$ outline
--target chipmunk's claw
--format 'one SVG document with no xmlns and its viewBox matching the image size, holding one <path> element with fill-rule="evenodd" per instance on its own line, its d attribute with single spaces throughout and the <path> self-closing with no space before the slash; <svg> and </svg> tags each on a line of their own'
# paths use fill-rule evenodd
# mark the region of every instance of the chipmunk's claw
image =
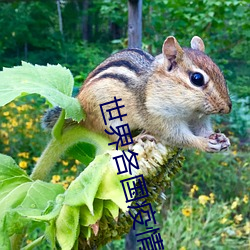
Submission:
<svg viewBox="0 0 250 250">
<path fill-rule="evenodd" d="M 226 151 L 230 146 L 230 142 L 229 140 L 224 134 L 220 133 L 213 133 L 215 134 L 211 134 L 208 139 L 208 152 L 215 152 Z"/>
<path fill-rule="evenodd" d="M 144 141 L 151 141 L 156 143 L 156 140 L 154 136 L 150 135 L 145 132 L 142 133 L 137 136 L 133 138 L 133 144 L 131 144 L 129 145 L 129 149 L 132 150 L 133 146 L 138 143 L 142 145 L 146 142 Z"/>
</svg>

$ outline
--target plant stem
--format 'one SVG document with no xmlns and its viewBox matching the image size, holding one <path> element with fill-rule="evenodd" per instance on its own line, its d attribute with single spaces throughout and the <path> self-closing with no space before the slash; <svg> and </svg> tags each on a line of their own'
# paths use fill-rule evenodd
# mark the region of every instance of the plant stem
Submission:
<svg viewBox="0 0 250 250">
<path fill-rule="evenodd" d="M 14 250 L 20 250 L 24 236 L 25 236 L 26 226 L 23 230 L 23 233 L 19 234 L 14 234 L 10 239 L 11 245 L 11 249 Z"/>
<path fill-rule="evenodd" d="M 59 160 L 62 154 L 71 146 L 79 142 L 84 142 L 92 144 L 96 147 L 96 155 L 102 154 L 102 153 L 111 148 L 108 146 L 109 140 L 101 135 L 97 133 L 91 131 L 81 126 L 76 125 L 71 127 L 64 130 L 60 138 L 52 138 L 44 151 L 38 161 L 30 177 L 34 180 L 40 179 L 41 180 L 46 180 L 46 179 L 58 160 Z"/>
</svg>

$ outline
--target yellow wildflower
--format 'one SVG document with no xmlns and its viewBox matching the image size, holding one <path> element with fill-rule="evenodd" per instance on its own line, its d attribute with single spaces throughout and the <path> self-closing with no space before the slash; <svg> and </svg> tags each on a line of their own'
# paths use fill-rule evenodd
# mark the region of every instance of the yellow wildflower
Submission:
<svg viewBox="0 0 250 250">
<path fill-rule="evenodd" d="M 26 123 L 26 128 L 28 129 L 32 129 L 33 123 L 33 121 L 31 120 L 27 122 Z"/>
<path fill-rule="evenodd" d="M 32 157 L 33 161 L 36 162 L 38 161 L 39 157 Z"/>
<path fill-rule="evenodd" d="M 4 117 L 5 116 L 9 116 L 9 112 L 8 111 L 4 111 L 6 112 L 3 112 Z"/>
<path fill-rule="evenodd" d="M 62 159 L 62 163 L 64 166 L 68 166 L 69 163 L 67 161 L 63 160 Z"/>
<path fill-rule="evenodd" d="M 248 195 L 244 195 L 243 200 L 243 201 L 246 205 L 249 201 L 249 199 Z"/>
<path fill-rule="evenodd" d="M 197 185 L 193 185 L 189 193 L 189 196 L 192 198 L 195 192 L 199 190 L 199 187 Z"/>
<path fill-rule="evenodd" d="M 8 136 L 9 136 L 7 132 L 3 130 L 0 130 L 0 133 L 1 137 L 8 138 Z"/>
<path fill-rule="evenodd" d="M 17 127 L 18 125 L 17 121 L 14 119 L 10 121 L 12 122 L 11 123 L 12 127 Z"/>
<path fill-rule="evenodd" d="M 241 237 L 243 233 L 241 232 L 242 231 L 237 229 L 236 232 L 236 236 Z"/>
<path fill-rule="evenodd" d="M 8 105 L 12 108 L 15 108 L 16 106 L 16 104 L 12 102 L 13 103 L 11 103 Z"/>
<path fill-rule="evenodd" d="M 192 213 L 192 209 L 189 207 L 184 208 L 182 210 L 182 214 L 187 217 L 189 217 Z"/>
<path fill-rule="evenodd" d="M 75 160 L 75 164 L 79 165 L 80 164 L 82 163 L 78 160 Z"/>
<path fill-rule="evenodd" d="M 233 150 L 232 153 L 234 156 L 237 155 L 237 150 Z"/>
<path fill-rule="evenodd" d="M 67 182 L 71 182 L 76 178 L 73 176 L 67 176 L 66 179 Z"/>
<path fill-rule="evenodd" d="M 68 182 L 64 182 L 63 185 L 64 189 L 66 190 L 68 188 L 69 184 Z"/>
<path fill-rule="evenodd" d="M 244 227 L 244 230 L 246 234 L 250 234 L 250 222 L 248 221 L 247 221 Z"/>
<path fill-rule="evenodd" d="M 53 175 L 52 178 L 51 182 L 54 183 L 58 183 L 59 182 L 61 178 L 60 175 Z"/>
<path fill-rule="evenodd" d="M 4 152 L 9 152 L 10 151 L 10 147 L 5 147 L 4 150 Z"/>
<path fill-rule="evenodd" d="M 239 199 L 237 196 L 235 200 L 232 204 L 231 207 L 231 209 L 235 209 L 239 204 Z"/>
<path fill-rule="evenodd" d="M 8 145 L 9 145 L 9 139 L 8 138 L 4 138 L 3 140 L 3 144 Z"/>
<path fill-rule="evenodd" d="M 224 217 L 225 218 L 223 218 L 220 220 L 220 224 L 225 224 L 228 220 L 228 219 Z"/>
<path fill-rule="evenodd" d="M 202 204 L 204 206 L 210 199 L 208 196 L 204 195 L 200 195 L 198 198 L 200 204 Z"/>
<path fill-rule="evenodd" d="M 240 215 L 235 215 L 234 218 L 235 223 L 238 224 L 243 220 L 243 218 L 242 214 L 238 214 Z"/>
<path fill-rule="evenodd" d="M 182 246 L 179 250 L 186 250 L 186 247 Z"/>
<path fill-rule="evenodd" d="M 29 152 L 21 152 L 17 154 L 19 155 L 17 156 L 25 158 L 29 158 Z"/>
<path fill-rule="evenodd" d="M 20 163 L 19 161 L 19 165 L 22 169 L 26 169 L 28 167 L 28 163 L 25 161 L 21 161 Z"/>
<path fill-rule="evenodd" d="M 227 165 L 228 167 L 228 163 L 226 162 L 221 162 L 221 165 L 226 167 Z"/>
<path fill-rule="evenodd" d="M 212 204 L 216 201 L 213 200 L 215 200 L 215 196 L 214 193 L 210 193 L 209 195 L 210 199 L 210 203 Z"/>
<path fill-rule="evenodd" d="M 200 247 L 201 245 L 201 243 L 199 239 L 197 237 L 194 242 L 197 247 Z"/>
<path fill-rule="evenodd" d="M 238 157 L 235 158 L 235 159 L 238 163 L 242 163 L 242 160 Z"/>
<path fill-rule="evenodd" d="M 76 172 L 77 172 L 77 168 L 76 165 L 74 165 L 71 167 L 71 171 Z"/>
<path fill-rule="evenodd" d="M 31 106 L 27 105 L 28 104 L 23 104 L 25 105 L 17 106 L 17 109 L 19 112 L 24 111 L 30 109 L 32 109 Z"/>
<path fill-rule="evenodd" d="M 221 235 L 219 235 L 223 238 L 226 238 L 227 236 L 227 234 L 225 233 L 221 233 Z"/>
</svg>

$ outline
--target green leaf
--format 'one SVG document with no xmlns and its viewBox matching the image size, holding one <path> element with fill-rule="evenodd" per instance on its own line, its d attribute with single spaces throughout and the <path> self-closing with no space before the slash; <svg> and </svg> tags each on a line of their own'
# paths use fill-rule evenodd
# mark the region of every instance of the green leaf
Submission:
<svg viewBox="0 0 250 250">
<path fill-rule="evenodd" d="M 81 236 L 82 234 L 84 238 L 89 239 L 91 237 L 92 231 L 91 227 L 85 227 L 81 226 L 80 228 Z"/>
<path fill-rule="evenodd" d="M 57 197 L 58 194 L 64 193 L 64 189 L 61 185 L 50 183 L 43 182 L 39 180 L 38 180 L 34 182 L 33 182 L 28 191 L 26 196 L 20 205 L 20 208 L 22 208 L 26 209 L 27 213 L 29 209 L 35 209 L 41 212 L 47 207 L 48 201 L 53 200 Z"/>
<path fill-rule="evenodd" d="M 21 204 L 25 197 L 28 191 L 32 184 L 32 182 L 27 182 L 29 183 L 24 183 L 20 185 L 15 188 L 10 192 L 3 198 L 2 198 L 0 202 L 1 204 L 0 217 L 0 221 L 3 220 L 5 214 L 7 210 L 14 208 L 15 208 Z"/>
<path fill-rule="evenodd" d="M 56 221 L 56 237 L 62 249 L 67 250 L 71 250 L 73 247 L 78 236 L 79 232 L 79 220 L 80 208 L 78 207 L 74 207 L 66 205 L 64 205 L 61 211 L 59 216 Z"/>
<path fill-rule="evenodd" d="M 119 207 L 116 205 L 118 204 L 116 204 L 110 200 L 104 200 L 103 207 L 104 205 L 104 208 L 108 209 L 114 219 L 116 219 L 118 217 L 119 213 Z"/>
<path fill-rule="evenodd" d="M 95 157 L 96 152 L 96 148 L 91 144 L 83 142 L 78 142 L 80 143 L 75 144 L 67 150 L 66 154 L 67 154 L 75 159 L 77 159 L 78 160 L 86 165 L 87 165 L 91 162 L 92 162 Z"/>
<path fill-rule="evenodd" d="M 53 220 L 56 219 L 60 212 L 63 205 L 64 204 L 59 203 L 55 203 L 53 204 L 49 204 L 48 206 L 53 206 L 51 210 L 51 207 L 50 207 L 51 211 L 47 211 L 48 208 L 46 208 L 42 215 L 25 215 L 29 217 L 29 218 L 38 221 L 44 221 L 48 222 Z M 22 214 L 20 210 L 19 212 Z"/>
<path fill-rule="evenodd" d="M 9 240 L 9 236 L 13 234 L 13 226 L 15 232 L 19 232 L 22 227 L 28 222 L 19 216 L 18 217 L 16 213 L 12 214 L 13 213 L 9 214 L 13 208 L 17 207 L 22 201 L 24 198 L 32 182 L 27 182 L 29 183 L 24 183 L 20 185 L 15 188 L 3 198 L 0 201 L 1 205 L 0 216 L 0 249 L 8 249 L 9 244 L 10 244 Z"/>
<path fill-rule="evenodd" d="M 5 197 L 0 201 L 2 205 L 0 213 L 0 226 L 0 230 L 7 231 L 9 236 L 20 231 L 25 225 L 29 223 L 29 219 L 34 220 L 39 220 L 39 218 L 42 222 L 46 218 L 40 218 L 43 212 L 47 208 L 47 204 L 55 199 L 58 194 L 64 192 L 64 189 L 60 185 L 56 185 L 51 183 L 44 183 L 41 181 L 34 182 L 30 182 L 20 185 L 13 190 Z M 46 219 L 49 220 L 55 219 L 59 213 L 62 206 L 58 205 L 52 211 Z"/>
<path fill-rule="evenodd" d="M 46 239 L 50 242 L 51 246 L 51 249 L 56 249 L 55 244 L 56 246 L 56 228 L 55 221 L 51 221 L 46 227 L 45 234 Z"/>
<path fill-rule="evenodd" d="M 78 121 L 78 122 L 84 118 L 83 110 L 80 104 L 76 98 L 71 97 L 73 89 L 74 80 L 70 71 L 64 67 L 60 65 L 49 65 L 45 66 L 33 65 L 22 61 L 22 66 L 17 66 L 13 68 L 4 68 L 2 72 L 0 72 L 0 106 L 5 105 L 19 96 L 36 93 L 44 97 L 54 106 L 59 106 L 65 110 L 66 114 L 66 118 L 71 118 L 74 120 Z"/>
<path fill-rule="evenodd" d="M 92 214 L 86 205 L 82 206 L 81 205 L 80 212 L 80 225 L 83 226 L 87 226 L 95 224 L 102 216 L 103 212 L 103 200 L 95 199 L 93 205 L 93 214 Z"/>
<path fill-rule="evenodd" d="M 0 249 L 3 250 L 9 250 L 11 249 L 10 245 L 10 241 L 8 237 L 8 234 L 4 231 L 2 229 L 0 224 Z"/>
<path fill-rule="evenodd" d="M 93 203 L 96 193 L 106 171 L 108 166 L 110 165 L 110 155 L 107 153 L 96 157 L 94 161 L 90 163 L 90 165 L 72 182 L 68 188 L 65 193 L 65 199 L 64 203 L 71 206 L 81 206 L 86 204 L 93 215 Z"/>
<path fill-rule="evenodd" d="M 31 182 L 30 178 L 29 178 L 25 176 L 16 176 L 18 177 L 14 177 L 3 180 L 0 181 L 0 202 L 2 198 L 3 198 L 14 189 L 18 186 L 22 184 L 23 183 L 27 182 Z"/>
<path fill-rule="evenodd" d="M 28 178 L 27 174 L 21 169 L 11 157 L 6 155 L 0 154 L 0 181 L 3 180 L 14 177 L 21 176 L 25 176 Z"/>
<path fill-rule="evenodd" d="M 126 203 L 126 201 L 123 189 L 120 180 L 121 180 L 132 177 L 128 174 L 123 174 L 117 175 L 117 169 L 112 166 L 114 164 L 113 161 L 114 161 L 112 158 L 110 165 L 106 167 L 106 171 L 104 176 L 103 177 L 95 197 L 101 199 L 106 200 L 110 200 L 112 201 L 120 207 L 124 212 L 128 210 L 127 207 L 130 203 Z"/>
<path fill-rule="evenodd" d="M 39 246 L 44 240 L 45 236 L 44 238 L 44 235 L 41 236 L 35 240 L 31 242 L 31 243 L 26 246 L 20 249 L 23 250 L 30 250 L 35 249 L 35 247 Z"/>
<path fill-rule="evenodd" d="M 57 140 L 61 138 L 63 128 L 65 120 L 65 111 L 66 110 L 62 109 L 61 113 L 52 130 L 52 133 L 53 137 L 57 139 Z"/>
<path fill-rule="evenodd" d="M 31 220 L 37 220 L 34 216 L 41 216 L 44 212 L 50 214 L 47 219 L 55 219 L 58 215 L 61 209 L 63 199 L 57 198 L 58 194 L 64 193 L 64 188 L 60 185 L 50 183 L 46 183 L 39 180 L 32 182 L 30 178 L 26 174 L 26 173 L 19 168 L 12 158 L 4 155 L 0 155 L 1 162 L 0 167 L 0 202 L 1 206 L 0 215 L 0 249 L 8 249 L 9 245 L 9 237 L 15 233 L 22 233 L 23 228 L 30 224 Z"/>
<path fill-rule="evenodd" d="M 23 228 L 24 228 L 32 222 L 26 217 L 22 217 L 15 209 L 11 209 L 6 211 L 3 223 L 2 226 L 3 224 L 2 232 L 5 232 L 7 237 L 7 238 L 12 235 L 17 234 L 22 234 L 23 232 Z"/>
</svg>

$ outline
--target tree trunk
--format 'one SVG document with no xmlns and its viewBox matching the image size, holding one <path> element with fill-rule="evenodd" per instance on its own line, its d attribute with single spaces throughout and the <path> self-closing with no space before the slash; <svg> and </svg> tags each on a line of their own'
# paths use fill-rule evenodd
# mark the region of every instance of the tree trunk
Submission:
<svg viewBox="0 0 250 250">
<path fill-rule="evenodd" d="M 133 228 L 131 228 L 130 232 L 127 234 L 126 239 L 125 249 L 128 250 L 136 250 L 136 230 L 133 230 Z"/>
<path fill-rule="evenodd" d="M 90 40 L 89 39 L 89 21 L 88 12 L 89 4 L 89 0 L 83 0 L 82 3 L 82 12 L 83 10 L 82 19 L 82 39 L 86 41 Z"/>
<path fill-rule="evenodd" d="M 63 26 L 62 17 L 60 4 L 60 0 L 57 0 L 57 9 L 58 13 L 59 25 L 59 29 L 62 36 L 63 36 Z"/>
<path fill-rule="evenodd" d="M 142 46 L 142 0 L 129 0 L 128 3 L 128 16 L 129 14 L 128 23 L 128 47 L 131 48 L 141 48 Z"/>
<path fill-rule="evenodd" d="M 128 48 L 141 48 L 142 46 L 142 0 L 128 0 Z M 131 228 L 130 232 L 129 233 L 126 237 L 126 250 L 136 250 L 136 231 Z"/>
</svg>

